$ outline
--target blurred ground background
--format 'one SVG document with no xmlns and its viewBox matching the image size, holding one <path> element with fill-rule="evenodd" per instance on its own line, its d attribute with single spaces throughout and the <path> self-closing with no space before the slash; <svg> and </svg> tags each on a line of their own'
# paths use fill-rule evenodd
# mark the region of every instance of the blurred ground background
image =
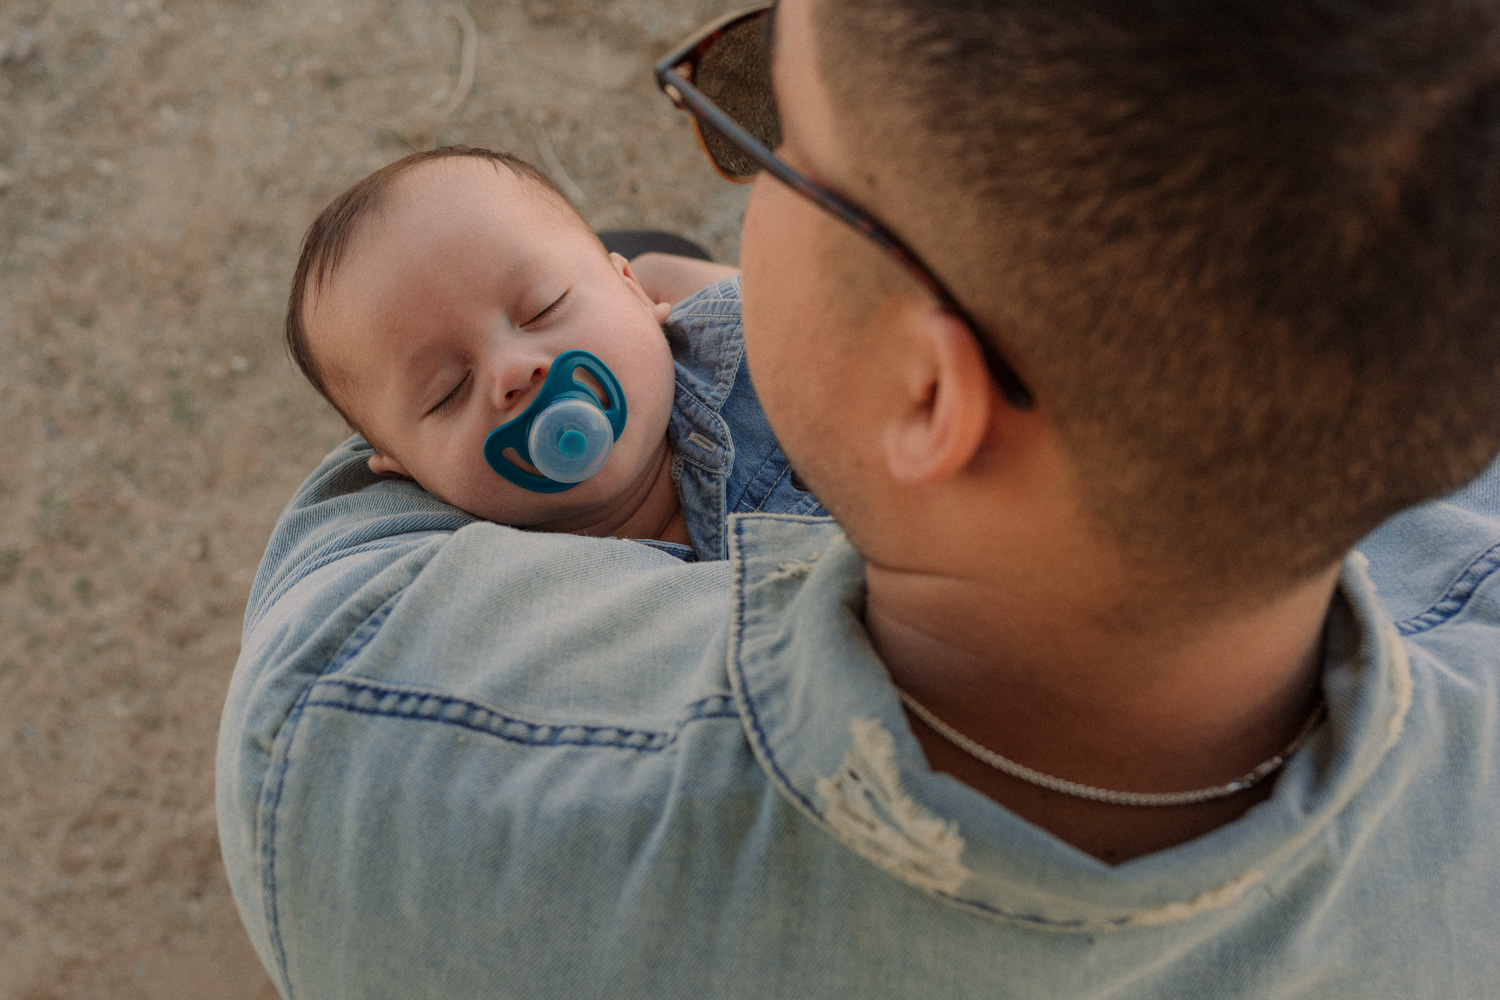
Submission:
<svg viewBox="0 0 1500 1000">
<path fill-rule="evenodd" d="M 721 260 L 735 261 L 744 190 L 720 183 L 698 154 L 687 123 L 656 91 L 649 72 L 653 58 L 726 4 L 716 0 L 363 0 L 2 0 L 0 25 L 0 998 L 274 998 L 239 923 L 221 869 L 212 803 L 212 763 L 220 705 L 237 652 L 242 610 L 265 539 L 294 487 L 346 430 L 287 364 L 278 335 L 300 235 L 319 209 L 347 184 L 411 149 L 454 141 L 508 149 L 546 168 L 598 228 L 664 227 L 698 239 Z"/>
</svg>

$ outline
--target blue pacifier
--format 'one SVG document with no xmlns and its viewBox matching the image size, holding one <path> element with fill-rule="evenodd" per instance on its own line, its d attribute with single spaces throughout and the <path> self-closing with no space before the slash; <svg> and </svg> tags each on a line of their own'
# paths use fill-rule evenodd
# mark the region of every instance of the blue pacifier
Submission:
<svg viewBox="0 0 1500 1000">
<path fill-rule="evenodd" d="M 557 356 L 536 398 L 517 416 L 489 433 L 483 447 L 485 459 L 492 469 L 507 480 L 533 492 L 550 493 L 563 492 L 600 471 L 626 424 L 626 403 L 621 385 L 605 364 L 594 355 L 582 350 L 569 350 Z M 574 378 L 579 368 L 596 378 L 608 399 L 602 408 L 595 394 Z M 509 448 L 543 474 L 535 475 L 518 466 L 503 454 Z"/>
</svg>

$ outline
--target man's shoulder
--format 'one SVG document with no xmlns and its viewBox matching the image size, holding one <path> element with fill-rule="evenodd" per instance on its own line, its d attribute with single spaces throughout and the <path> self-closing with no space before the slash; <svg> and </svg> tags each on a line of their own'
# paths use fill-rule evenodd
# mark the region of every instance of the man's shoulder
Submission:
<svg viewBox="0 0 1500 1000">
<path fill-rule="evenodd" d="M 277 526 L 256 583 L 221 725 L 218 764 L 218 812 L 226 869 L 252 938 L 270 968 L 285 967 L 274 911 L 296 859 L 306 857 L 308 830 L 350 833 L 326 807 L 417 836 L 427 815 L 423 786 L 474 802 L 505 786 L 507 803 L 492 803 L 495 818 L 530 807 L 556 790 L 527 769 L 555 767 L 565 759 L 576 776 L 599 768 L 605 782 L 663 781 L 661 767 L 685 736 L 727 724 L 730 747 L 738 730 L 721 652 L 729 620 L 729 569 L 725 563 L 688 564 L 633 541 L 520 531 L 469 517 L 404 484 L 376 482 L 363 467 L 369 448 L 355 438 L 334 452 L 298 493 Z"/>
<path fill-rule="evenodd" d="M 399 685 L 428 686 L 460 697 L 544 716 L 573 713 L 574 720 L 629 727 L 661 725 L 702 694 L 701 685 L 724 691 L 725 680 L 700 677 L 705 646 L 728 621 L 728 569 L 724 565 L 687 563 L 647 546 L 625 540 L 525 532 L 480 522 L 455 533 L 426 562 L 387 613 L 356 671 L 360 676 Z"/>
<path fill-rule="evenodd" d="M 272 534 L 247 610 L 239 674 L 292 671 L 308 679 L 350 669 L 363 677 L 483 699 L 496 684 L 533 689 L 578 686 L 567 698 L 579 705 L 580 692 L 600 691 L 599 704 L 618 707 L 635 697 L 652 700 L 638 664 L 648 664 L 668 677 L 701 647 L 709 618 L 724 618 L 728 589 L 726 567 L 690 565 L 646 545 L 624 540 L 524 531 L 472 518 L 407 483 L 379 481 L 364 469 L 369 447 L 356 437 L 334 451 L 298 492 Z M 634 693 L 613 690 L 623 674 Z"/>
<path fill-rule="evenodd" d="M 1400 633 L 1413 636 L 1442 628 L 1447 635 L 1460 626 L 1500 629 L 1500 461 L 1494 462 L 1487 471 L 1451 496 L 1404 511 L 1392 518 L 1360 543 L 1359 549 L 1370 560 L 1370 576 Z M 1492 636 L 1488 643 L 1491 656 L 1500 656 L 1500 645 Z"/>
<path fill-rule="evenodd" d="M 411 483 L 384 479 L 370 471 L 366 462 L 373 451 L 360 436 L 348 438 L 324 459 L 293 496 L 274 528 L 247 603 L 246 628 L 250 628 L 265 611 L 308 574 L 354 555 L 385 549 L 391 559 L 400 555 L 394 551 L 433 532 L 449 533 L 477 520 L 473 517 L 432 497 Z"/>
</svg>

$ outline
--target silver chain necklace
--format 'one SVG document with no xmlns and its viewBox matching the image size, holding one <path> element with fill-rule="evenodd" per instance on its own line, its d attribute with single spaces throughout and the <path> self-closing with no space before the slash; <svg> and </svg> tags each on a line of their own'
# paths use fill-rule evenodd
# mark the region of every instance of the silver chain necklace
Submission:
<svg viewBox="0 0 1500 1000">
<path fill-rule="evenodd" d="M 1323 717 L 1325 704 L 1321 701 L 1293 739 L 1282 751 L 1261 763 L 1239 778 L 1218 786 L 1181 792 L 1149 793 L 1110 790 L 1082 784 L 1045 774 L 1015 762 L 981 745 L 950 727 L 903 690 L 896 688 L 901 700 L 913 713 L 946 740 L 988 765 L 1018 779 L 1062 794 L 1115 805 L 1156 807 L 1186 805 L 1228 797 L 1253 787 L 1278 770 L 1303 744 Z"/>
</svg>

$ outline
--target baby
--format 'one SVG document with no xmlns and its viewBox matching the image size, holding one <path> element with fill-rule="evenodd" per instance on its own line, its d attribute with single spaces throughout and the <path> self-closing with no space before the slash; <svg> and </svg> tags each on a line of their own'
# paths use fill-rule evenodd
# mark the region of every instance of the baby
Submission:
<svg viewBox="0 0 1500 1000">
<path fill-rule="evenodd" d="M 673 307 L 649 297 L 622 256 L 608 253 L 582 218 L 541 172 L 506 153 L 447 147 L 405 157 L 353 186 L 325 209 L 307 233 L 293 283 L 286 324 L 288 349 L 310 381 L 375 450 L 368 464 L 378 474 L 413 480 L 433 495 L 480 518 L 517 527 L 651 541 L 681 557 L 722 558 L 724 517 L 737 509 L 824 515 L 815 498 L 798 488 L 761 412 L 742 360 L 737 278 L 721 282 Z M 613 421 L 615 437 L 601 468 L 575 484 L 554 483 L 516 447 L 520 433 L 561 387 L 571 390 Z M 566 355 L 559 379 L 547 381 L 558 356 Z"/>
</svg>

